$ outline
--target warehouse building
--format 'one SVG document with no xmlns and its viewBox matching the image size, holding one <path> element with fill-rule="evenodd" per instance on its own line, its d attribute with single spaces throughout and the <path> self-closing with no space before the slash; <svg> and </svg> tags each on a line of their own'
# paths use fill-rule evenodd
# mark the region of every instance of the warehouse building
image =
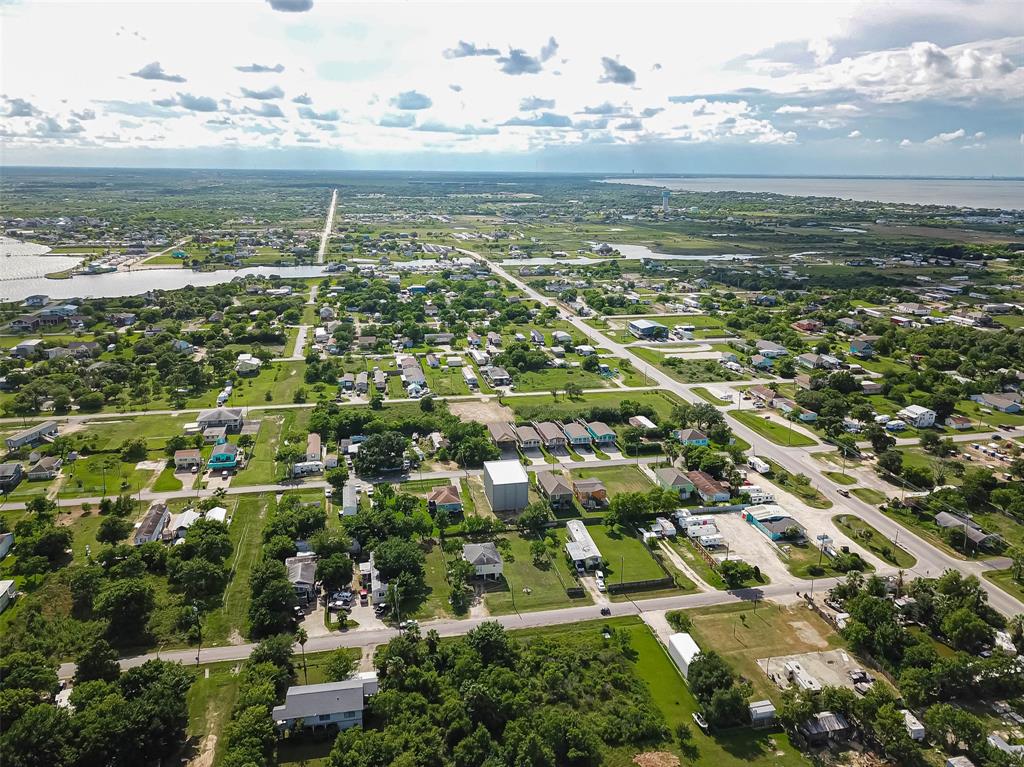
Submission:
<svg viewBox="0 0 1024 767">
<path fill-rule="evenodd" d="M 485 493 L 493 512 L 508 511 L 520 511 L 528 505 L 529 481 L 525 470 L 518 460 L 485 461 L 483 476 Z"/>
</svg>

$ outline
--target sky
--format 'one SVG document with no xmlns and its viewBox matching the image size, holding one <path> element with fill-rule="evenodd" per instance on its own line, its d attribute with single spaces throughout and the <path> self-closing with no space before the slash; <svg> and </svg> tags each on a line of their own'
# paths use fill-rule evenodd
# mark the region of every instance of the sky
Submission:
<svg viewBox="0 0 1024 767">
<path fill-rule="evenodd" d="M 303 0 L 48 2 L 0 0 L 0 164 L 13 165 L 663 173 L 1024 176 L 1024 14 L 1018 1 L 932 0 L 892 2 L 552 2 L 479 0 L 460 3 Z"/>
</svg>

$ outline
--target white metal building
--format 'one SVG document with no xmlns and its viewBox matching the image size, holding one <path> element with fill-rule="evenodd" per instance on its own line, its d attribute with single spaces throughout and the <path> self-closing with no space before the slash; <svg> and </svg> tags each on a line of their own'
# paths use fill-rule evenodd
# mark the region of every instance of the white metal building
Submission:
<svg viewBox="0 0 1024 767">
<path fill-rule="evenodd" d="M 485 493 L 493 511 L 520 511 L 528 505 L 529 481 L 525 470 L 518 460 L 505 460 L 503 461 L 489 461 L 484 463 L 483 477 Z"/>
<path fill-rule="evenodd" d="M 689 666 L 701 651 L 698 645 L 689 633 L 678 633 L 668 636 L 668 653 L 684 678 L 688 678 Z"/>
</svg>

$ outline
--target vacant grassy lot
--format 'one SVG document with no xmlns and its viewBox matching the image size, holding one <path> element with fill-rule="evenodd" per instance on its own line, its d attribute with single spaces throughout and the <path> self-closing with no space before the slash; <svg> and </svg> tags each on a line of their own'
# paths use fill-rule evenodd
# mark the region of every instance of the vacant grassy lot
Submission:
<svg viewBox="0 0 1024 767">
<path fill-rule="evenodd" d="M 694 387 L 692 391 L 706 401 L 714 405 L 723 406 L 732 404 L 732 402 L 722 399 L 714 395 L 706 387 Z"/>
<path fill-rule="evenodd" d="M 756 661 L 767 657 L 835 648 L 841 646 L 840 638 L 825 621 L 812 611 L 800 606 L 786 607 L 763 601 L 755 610 L 752 604 L 732 604 L 687 611 L 693 622 L 692 635 L 700 646 L 713 649 L 725 657 L 736 671 L 752 683 L 754 690 L 753 699 L 770 698 L 778 703 L 781 693 L 757 665 Z"/>
<path fill-rule="evenodd" d="M 522 537 L 514 535 L 507 537 L 512 555 L 504 555 L 504 578 L 486 586 L 485 603 L 491 614 L 497 615 L 588 604 L 592 601 L 588 595 L 578 599 L 570 599 L 565 589 L 576 585 L 561 550 L 548 550 L 547 560 L 535 565 L 530 550 L 530 542 Z"/>
<path fill-rule="evenodd" d="M 802 433 L 752 412 L 732 410 L 728 414 L 739 422 L 778 445 L 800 447 L 817 445 L 816 441 Z"/>
<path fill-rule="evenodd" d="M 841 577 L 846 574 L 831 567 L 831 560 L 816 545 L 806 542 L 800 544 L 790 543 L 784 545 L 788 547 L 788 555 L 779 555 L 789 571 L 798 578 L 808 579 L 828 577 Z M 819 565 L 823 572 L 818 575 L 812 575 L 811 570 Z M 865 573 L 875 569 L 865 562 Z"/>
<path fill-rule="evenodd" d="M 790 744 L 787 736 L 779 731 L 740 728 L 708 736 L 694 726 L 691 715 L 700 708 L 664 648 L 648 627 L 638 622 L 621 628 L 628 631 L 631 645 L 637 656 L 634 666 L 638 675 L 646 682 L 654 700 L 665 717 L 670 729 L 674 730 L 680 724 L 686 724 L 693 733 L 692 743 L 696 752 L 686 754 L 684 763 L 698 767 L 802 767 L 811 763 Z M 614 750 L 607 754 L 607 762 L 612 767 L 632 767 L 634 753 L 623 750 Z M 655 750 L 667 750 L 680 755 L 677 743 L 659 745 Z M 749 671 L 733 666 L 741 673 L 748 675 Z M 767 611 L 769 607 L 763 607 L 757 612 Z"/>
<path fill-rule="evenodd" d="M 877 505 L 885 502 L 887 496 L 883 493 L 872 488 L 855 488 L 851 490 L 853 495 L 864 501 L 873 505 Z"/>
<path fill-rule="evenodd" d="M 808 482 L 801 481 L 794 475 L 782 468 L 772 460 L 765 459 L 771 468 L 771 472 L 764 478 L 795 495 L 808 505 L 814 508 L 824 509 L 831 508 L 833 504 Z"/>
<path fill-rule="evenodd" d="M 1012 568 L 1001 570 L 984 572 L 984 577 L 1019 600 L 1024 601 L 1024 583 L 1020 580 L 1015 579 L 1013 570 Z"/>
<path fill-rule="evenodd" d="M 555 400 L 549 394 L 526 397 L 508 397 L 502 403 L 512 408 L 516 415 L 517 419 L 526 421 L 549 416 L 555 409 L 562 420 L 568 420 L 595 407 L 618 408 L 623 400 L 629 400 L 651 407 L 660 418 L 667 418 L 675 406 L 682 401 L 672 393 L 663 391 L 631 391 L 627 392 L 603 392 L 587 393 L 581 400 L 570 400 L 561 395 Z"/>
<path fill-rule="evenodd" d="M 847 486 L 855 484 L 857 480 L 853 477 L 840 472 L 830 471 L 826 471 L 822 473 L 830 479 L 838 484 Z"/>
<path fill-rule="evenodd" d="M 574 470 L 570 473 L 573 479 L 596 479 L 601 481 L 605 486 L 610 497 L 623 492 L 647 492 L 655 487 L 637 466 L 627 465 L 603 468 L 583 468 Z"/>
<path fill-rule="evenodd" d="M 428 591 L 426 597 L 419 605 L 415 606 L 412 616 L 421 619 L 450 616 L 451 612 L 448 600 L 450 588 L 447 580 L 446 573 L 447 564 L 440 546 L 434 545 L 426 552 L 425 569 L 425 580 Z M 403 604 L 403 617 L 406 613 L 406 609 Z"/>
<path fill-rule="evenodd" d="M 588 529 L 605 562 L 604 571 L 606 580 L 609 584 L 662 578 L 665 574 L 650 552 L 634 534 L 617 528 L 613 529 L 602 525 L 589 525 Z"/>
<path fill-rule="evenodd" d="M 841 514 L 833 517 L 833 521 L 856 542 L 890 564 L 902 568 L 910 568 L 915 566 L 917 561 L 915 557 L 904 549 L 895 545 L 865 521 L 853 515 Z"/>
</svg>

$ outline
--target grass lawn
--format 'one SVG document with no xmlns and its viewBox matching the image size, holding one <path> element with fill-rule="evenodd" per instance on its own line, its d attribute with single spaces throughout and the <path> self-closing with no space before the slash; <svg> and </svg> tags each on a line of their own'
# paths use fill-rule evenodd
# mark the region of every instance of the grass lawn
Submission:
<svg viewBox="0 0 1024 767">
<path fill-rule="evenodd" d="M 117 450 L 124 442 L 136 439 L 144 440 L 148 450 L 162 449 L 170 437 L 181 434 L 186 423 L 195 420 L 195 414 L 161 415 L 109 418 L 88 422 L 83 430 L 73 436 L 92 446 L 93 451 Z"/>
<path fill-rule="evenodd" d="M 680 724 L 688 725 L 693 734 L 692 742 L 695 752 L 685 755 L 685 764 L 701 767 L 801 767 L 810 764 L 790 743 L 786 735 L 779 731 L 739 728 L 707 736 L 694 725 L 691 716 L 699 707 L 664 648 L 648 627 L 638 622 L 618 627 L 628 632 L 631 646 L 638 656 L 633 665 L 637 674 L 646 683 L 654 701 L 665 717 L 671 732 Z M 626 749 L 614 749 L 606 754 L 607 763 L 612 767 L 625 767 L 633 765 L 633 751 Z M 678 743 L 654 745 L 651 750 L 666 750 L 679 755 Z"/>
<path fill-rule="evenodd" d="M 573 470 L 570 475 L 575 479 L 591 478 L 600 480 L 605 486 L 610 497 L 622 492 L 647 492 L 655 487 L 638 467 L 630 465 L 622 465 L 613 467 L 599 468 L 584 468 Z"/>
<path fill-rule="evenodd" d="M 842 577 L 846 574 L 836 570 L 831 566 L 829 557 L 823 553 L 821 549 L 808 542 L 800 544 L 788 543 L 788 555 L 779 555 L 789 571 L 798 578 L 808 579 L 828 577 Z M 812 575 L 810 571 L 813 567 L 820 566 L 823 571 L 821 575 Z M 873 567 L 865 562 L 866 566 L 863 572 L 867 573 L 873 571 Z"/>
<path fill-rule="evenodd" d="M 979 557 L 965 557 L 964 553 L 956 550 L 946 542 L 938 527 L 931 518 L 918 517 L 915 513 L 907 509 L 895 509 L 887 506 L 882 512 L 901 525 L 910 529 L 936 547 L 950 555 L 959 559 L 972 558 L 986 558 L 984 554 Z"/>
<path fill-rule="evenodd" d="M 660 418 L 667 418 L 675 406 L 681 403 L 680 399 L 670 392 L 660 391 L 621 391 L 588 393 L 580 400 L 576 401 L 567 400 L 563 395 L 554 401 L 549 394 L 526 397 L 513 397 L 505 398 L 502 403 L 512 408 L 518 419 L 526 421 L 542 419 L 557 414 L 563 421 L 567 421 L 594 407 L 618 408 L 623 400 L 629 400 L 651 407 Z"/>
<path fill-rule="evenodd" d="M 517 535 L 507 536 L 511 549 L 511 556 L 504 554 L 504 578 L 488 586 L 484 600 L 491 614 L 498 615 L 519 611 L 523 612 L 591 604 L 589 594 L 575 600 L 566 594 L 566 587 L 575 587 L 576 583 L 570 572 L 560 549 L 556 551 L 548 550 L 548 560 L 539 567 L 534 564 L 529 541 Z"/>
<path fill-rule="evenodd" d="M 250 598 L 249 575 L 252 567 L 259 557 L 262 541 L 262 531 L 267 518 L 268 506 L 274 502 L 272 496 L 258 496 L 252 495 L 239 497 L 226 505 L 232 518 L 229 529 L 233 550 L 230 561 L 231 577 L 225 590 L 221 606 L 208 613 L 205 618 L 203 628 L 204 644 L 225 644 L 245 633 Z"/>
<path fill-rule="evenodd" d="M 152 486 L 152 490 L 156 492 L 171 491 L 181 490 L 183 486 L 182 480 L 177 477 L 175 473 L 175 467 L 172 465 L 164 469 L 160 474 Z"/>
<path fill-rule="evenodd" d="M 851 490 L 853 495 L 864 501 L 873 505 L 878 505 L 885 502 L 887 497 L 884 493 L 872 488 L 855 488 Z"/>
<path fill-rule="evenodd" d="M 238 677 L 232 672 L 233 662 L 209 667 L 210 673 L 208 677 L 202 674 L 198 675 L 187 693 L 188 715 L 188 726 L 187 731 L 190 737 L 198 739 L 197 750 L 200 754 L 212 752 L 213 756 L 207 763 L 214 764 L 219 762 L 219 754 L 223 752 L 224 742 L 221 732 L 229 720 L 238 690 Z"/>
<path fill-rule="evenodd" d="M 611 385 L 609 381 L 595 373 L 588 372 L 580 368 L 549 368 L 541 371 L 524 372 L 516 376 L 514 380 L 516 390 L 524 392 L 548 392 L 554 389 L 560 391 L 564 390 L 568 384 L 573 383 L 584 389 L 606 388 Z"/>
<path fill-rule="evenodd" d="M 697 552 L 684 535 L 678 535 L 673 538 L 668 539 L 669 544 L 686 564 L 688 564 L 705 583 L 718 590 L 728 590 L 725 582 L 715 569 L 710 566 Z"/>
<path fill-rule="evenodd" d="M 731 604 L 686 611 L 693 622 L 692 634 L 698 645 L 716 650 L 728 661 L 735 671 L 751 682 L 754 688 L 752 699 L 770 698 L 777 703 L 781 700 L 781 692 L 765 675 L 757 664 L 758 659 L 840 647 L 841 639 L 826 622 L 814 612 L 801 606 L 786 607 L 769 602 L 762 602 L 755 611 L 750 603 Z"/>
<path fill-rule="evenodd" d="M 983 573 L 984 577 L 1020 601 L 1024 601 L 1024 582 L 1013 577 L 1013 569 L 1008 569 L 993 571 L 987 571 Z"/>
<path fill-rule="evenodd" d="M 855 484 L 857 480 L 852 476 L 833 471 L 826 471 L 822 473 L 834 482 L 838 484 L 847 486 Z"/>
<path fill-rule="evenodd" d="M 241 471 L 233 481 L 234 485 L 256 485 L 273 483 L 280 479 L 280 474 L 275 457 L 280 446 L 280 442 L 286 416 L 275 412 L 264 417 L 249 459 L 245 469 Z"/>
<path fill-rule="evenodd" d="M 61 471 L 67 477 L 60 491 L 60 497 L 114 495 L 137 492 L 152 476 L 153 471 L 136 469 L 133 462 L 122 462 L 115 456 L 109 455 L 93 455 L 86 458 L 81 458 Z M 104 470 L 106 460 L 111 460 L 111 465 Z"/>
<path fill-rule="evenodd" d="M 896 546 L 870 525 L 858 517 L 848 514 L 842 514 L 833 516 L 833 521 L 856 542 L 890 564 L 902 568 L 911 568 L 915 566 L 917 561 L 915 557 L 904 549 Z"/>
<path fill-rule="evenodd" d="M 795 495 L 808 505 L 814 508 L 825 509 L 831 508 L 833 504 L 809 483 L 798 482 L 795 476 L 781 467 L 770 459 L 765 459 L 771 468 L 771 472 L 764 478 Z"/>
<path fill-rule="evenodd" d="M 788 428 L 774 421 L 766 419 L 754 412 L 746 411 L 730 410 L 728 415 L 778 445 L 800 447 L 817 445 L 816 441 L 800 432 Z"/>
<path fill-rule="evenodd" d="M 450 589 L 446 575 L 446 561 L 440 545 L 432 545 L 426 554 L 425 563 L 425 580 L 428 592 L 425 599 L 413 609 L 412 616 L 418 619 L 426 619 L 438 617 L 451 617 L 451 612 L 448 600 Z M 403 606 L 403 616 L 407 612 Z"/>
<path fill-rule="evenodd" d="M 733 403 L 730 401 L 724 400 L 712 394 L 709 390 L 704 387 L 694 387 L 692 391 L 706 401 L 714 405 L 725 406 Z"/>
<path fill-rule="evenodd" d="M 725 368 L 713 360 L 701 359 L 689 359 L 681 357 L 670 357 L 662 351 L 643 347 L 630 347 L 630 351 L 643 360 L 657 367 L 681 383 L 720 382 L 736 380 L 736 376 Z"/>
<path fill-rule="evenodd" d="M 665 574 L 650 552 L 634 534 L 617 528 L 612 529 L 602 525 L 589 525 L 588 529 L 605 562 L 604 571 L 606 580 L 608 584 L 663 578 Z"/>
</svg>

